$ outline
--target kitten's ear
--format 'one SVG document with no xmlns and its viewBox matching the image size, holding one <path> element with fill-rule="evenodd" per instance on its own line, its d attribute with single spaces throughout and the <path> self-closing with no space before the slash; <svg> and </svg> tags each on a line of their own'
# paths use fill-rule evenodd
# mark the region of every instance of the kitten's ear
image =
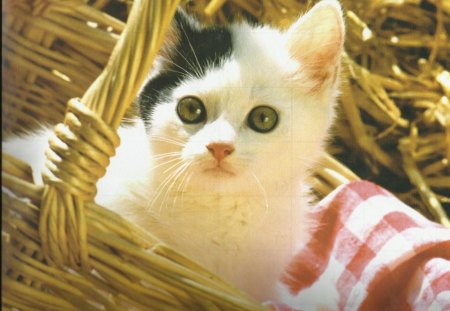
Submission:
<svg viewBox="0 0 450 311">
<path fill-rule="evenodd" d="M 190 15 L 184 10 L 180 7 L 178 7 L 173 20 L 174 24 L 175 27 L 181 29 L 181 28 L 186 29 L 199 30 L 197 29 L 201 28 L 199 21 L 192 15 Z"/>
<path fill-rule="evenodd" d="M 162 47 L 161 52 L 166 52 L 166 49 L 170 49 L 172 47 L 177 45 L 181 39 L 181 36 L 185 35 L 186 36 L 191 33 L 201 28 L 199 22 L 193 17 L 187 14 L 183 9 L 179 7 L 176 12 L 172 20 L 168 30 L 165 36 Z"/>
<path fill-rule="evenodd" d="M 342 14 L 341 6 L 337 0 L 322 0 L 303 16 L 298 19 L 287 31 L 287 44 L 289 52 L 293 58 L 301 64 L 300 70 L 307 70 L 309 77 L 315 80 L 317 85 L 321 85 L 329 78 L 335 78 L 339 69 L 340 58 L 343 47 L 345 29 Z"/>
</svg>

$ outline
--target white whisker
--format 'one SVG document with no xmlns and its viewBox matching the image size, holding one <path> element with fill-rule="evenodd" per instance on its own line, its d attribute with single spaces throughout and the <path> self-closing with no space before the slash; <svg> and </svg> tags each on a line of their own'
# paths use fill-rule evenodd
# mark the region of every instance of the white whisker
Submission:
<svg viewBox="0 0 450 311">
<path fill-rule="evenodd" d="M 190 163 L 188 162 L 186 163 L 184 163 L 178 168 L 176 170 L 172 175 L 173 176 L 171 179 L 170 183 L 168 183 L 163 187 L 167 188 L 167 189 L 163 198 L 160 205 L 160 209 L 161 211 L 162 207 L 167 200 L 170 193 L 173 187 L 177 181 L 178 179 L 183 173 L 189 165 Z M 168 184 L 168 188 L 167 186 Z"/>
<path fill-rule="evenodd" d="M 171 180 L 176 173 L 178 164 L 179 165 L 183 165 L 182 164 L 184 160 L 183 159 L 179 159 L 177 162 L 166 170 L 167 171 L 171 169 L 175 169 L 175 172 L 173 172 L 166 177 L 159 185 L 155 191 L 156 194 L 154 195 L 152 199 L 149 203 L 147 207 L 147 209 L 152 208 L 158 198 L 161 194 L 165 187 Z"/>
<path fill-rule="evenodd" d="M 186 39 L 192 52 L 196 62 L 198 66 L 199 73 L 201 74 L 201 69 L 202 67 L 197 56 L 193 47 L 189 39 L 189 37 L 184 29 L 185 28 L 181 28 L 186 37 Z M 194 65 L 193 68 L 195 68 Z"/>
<path fill-rule="evenodd" d="M 191 172 L 188 177 L 181 191 L 181 199 L 183 202 L 185 191 L 186 193 L 186 189 L 193 175 L 193 172 Z"/>
<path fill-rule="evenodd" d="M 171 69 L 167 70 L 175 73 L 180 73 L 182 75 L 191 76 L 191 73 L 190 73 L 184 68 L 179 65 L 170 59 L 168 58 L 164 58 L 165 61 L 172 64 L 178 68 L 182 70 L 183 71 L 179 71 Z M 177 50 L 179 49 L 173 48 L 177 51 L 176 52 L 180 54 L 181 53 Z M 185 58 L 186 62 L 189 62 L 186 60 Z"/>
<path fill-rule="evenodd" d="M 170 163 L 172 163 L 176 161 L 181 161 L 181 158 L 180 160 L 177 156 L 176 158 L 169 160 L 152 167 L 151 169 L 152 171 L 156 169 L 157 168 L 162 167 L 160 166 L 166 165 Z M 167 171 L 166 169 L 165 173 Z"/>
<path fill-rule="evenodd" d="M 170 157 L 180 156 L 181 154 L 181 152 L 167 152 L 169 153 L 165 153 L 158 155 L 156 155 L 152 157 L 155 160 L 159 160 Z"/>
<path fill-rule="evenodd" d="M 175 206 L 179 196 L 180 193 L 181 195 L 181 200 L 183 203 L 183 198 L 184 192 L 193 174 L 192 172 L 184 175 L 184 176 L 180 182 L 173 200 L 172 209 L 176 207 Z M 188 168 L 188 166 L 194 162 L 190 160 L 189 164 L 184 171 L 186 172 Z"/>
<path fill-rule="evenodd" d="M 198 60 L 197 56 L 193 47 L 185 30 L 181 26 L 181 28 L 192 52 L 195 59 L 197 63 L 197 66 L 193 63 L 188 60 L 185 56 L 178 48 L 174 47 L 174 49 L 186 62 L 191 68 L 198 77 L 202 75 L 202 68 Z M 181 67 L 176 64 L 174 64 L 178 67 Z"/>
<path fill-rule="evenodd" d="M 269 209 L 268 199 L 266 190 L 265 189 L 257 176 L 252 171 L 251 173 L 255 180 L 261 192 L 262 192 L 265 203 L 265 214 L 267 214 Z"/>
<path fill-rule="evenodd" d="M 184 146 L 185 144 L 186 143 L 177 140 L 161 136 L 156 135 L 152 135 L 151 134 L 150 139 L 157 141 L 165 142 L 180 146 Z"/>
</svg>

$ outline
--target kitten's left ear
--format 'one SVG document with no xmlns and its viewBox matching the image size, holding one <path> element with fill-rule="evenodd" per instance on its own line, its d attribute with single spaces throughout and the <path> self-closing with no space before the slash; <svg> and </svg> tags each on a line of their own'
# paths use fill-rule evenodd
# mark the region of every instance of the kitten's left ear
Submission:
<svg viewBox="0 0 450 311">
<path fill-rule="evenodd" d="M 313 79 L 317 86 L 321 85 L 329 78 L 335 79 L 339 69 L 340 58 L 343 48 L 344 36 L 345 30 L 341 6 L 337 0 L 322 0 L 303 16 L 298 19 L 287 31 L 287 45 L 290 55 L 301 64 L 300 70 L 307 70 L 309 78 Z"/>
</svg>

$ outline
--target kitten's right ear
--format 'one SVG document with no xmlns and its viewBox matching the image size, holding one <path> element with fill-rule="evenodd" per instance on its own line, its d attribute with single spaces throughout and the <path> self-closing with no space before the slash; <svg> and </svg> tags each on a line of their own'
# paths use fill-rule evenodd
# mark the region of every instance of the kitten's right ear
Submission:
<svg viewBox="0 0 450 311">
<path fill-rule="evenodd" d="M 169 52 L 171 52 L 172 47 L 177 46 L 181 40 L 181 36 L 185 35 L 185 36 L 193 30 L 200 28 L 198 21 L 193 18 L 186 13 L 183 9 L 178 7 L 169 27 L 168 31 L 166 32 L 162 47 L 160 52 L 164 55 Z"/>
<path fill-rule="evenodd" d="M 201 27 L 200 26 L 198 20 L 184 11 L 183 9 L 179 7 L 176 12 L 174 18 L 173 22 L 175 23 L 175 27 L 180 28 L 192 28 L 196 29 Z"/>
<path fill-rule="evenodd" d="M 287 46 L 292 58 L 301 63 L 300 70 L 306 70 L 308 74 L 309 78 L 313 79 L 317 86 L 323 84 L 329 77 L 334 78 L 339 70 L 340 58 L 343 48 L 344 36 L 345 30 L 341 6 L 337 0 L 322 0 L 303 16 L 298 19 L 287 31 Z"/>
</svg>

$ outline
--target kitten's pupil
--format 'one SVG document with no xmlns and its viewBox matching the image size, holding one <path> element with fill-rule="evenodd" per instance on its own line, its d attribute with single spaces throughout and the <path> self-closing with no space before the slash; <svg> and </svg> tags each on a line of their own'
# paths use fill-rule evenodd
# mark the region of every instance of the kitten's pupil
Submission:
<svg viewBox="0 0 450 311">
<path fill-rule="evenodd" d="M 263 113 L 261 113 L 260 118 L 261 123 L 267 123 L 269 120 L 269 118 Z"/>
<path fill-rule="evenodd" d="M 199 115 L 201 114 L 201 110 L 199 108 L 192 104 L 190 104 L 188 108 L 190 113 L 194 115 Z"/>
</svg>

